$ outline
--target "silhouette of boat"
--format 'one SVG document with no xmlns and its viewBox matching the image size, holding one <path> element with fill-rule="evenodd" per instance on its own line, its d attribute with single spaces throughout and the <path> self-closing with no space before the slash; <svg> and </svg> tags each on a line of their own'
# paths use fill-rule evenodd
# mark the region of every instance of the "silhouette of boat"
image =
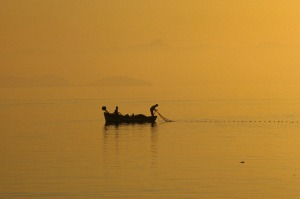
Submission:
<svg viewBox="0 0 300 199">
<path fill-rule="evenodd" d="M 106 123 L 143 123 L 154 123 L 157 118 L 157 116 L 146 116 L 142 114 L 132 115 L 127 115 L 129 114 L 124 115 L 120 114 L 110 113 L 107 111 L 105 106 L 103 106 L 102 109 L 104 111 L 104 115 Z"/>
<path fill-rule="evenodd" d="M 111 113 L 106 113 L 105 111 L 104 115 L 106 123 L 154 123 L 157 117 L 158 116 L 146 116 L 141 114 L 137 115 L 122 115 Z"/>
</svg>

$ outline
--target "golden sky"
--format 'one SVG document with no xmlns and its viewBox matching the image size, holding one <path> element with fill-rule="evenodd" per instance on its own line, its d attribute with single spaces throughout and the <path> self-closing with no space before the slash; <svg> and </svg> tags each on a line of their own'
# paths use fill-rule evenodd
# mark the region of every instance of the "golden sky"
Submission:
<svg viewBox="0 0 300 199">
<path fill-rule="evenodd" d="M 286 74 L 285 81 L 296 80 L 297 68 L 300 62 L 298 57 L 300 42 L 300 0 L 205 0 L 153 0 L 149 1 L 131 0 L 0 0 L 0 74 L 5 75 L 29 76 L 51 74 L 64 77 L 71 81 L 80 82 L 86 82 L 114 75 L 125 75 L 148 80 L 174 82 L 178 81 L 196 83 L 190 80 L 201 79 L 205 82 L 255 81 L 257 77 L 261 82 L 259 75 L 264 76 L 270 74 L 261 68 L 266 68 L 275 72 L 265 79 L 275 82 L 287 66 L 295 72 Z"/>
</svg>

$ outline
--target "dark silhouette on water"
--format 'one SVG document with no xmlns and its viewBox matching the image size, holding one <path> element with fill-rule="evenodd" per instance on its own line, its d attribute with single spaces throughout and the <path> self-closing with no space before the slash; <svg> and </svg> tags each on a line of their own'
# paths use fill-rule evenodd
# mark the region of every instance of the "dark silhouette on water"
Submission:
<svg viewBox="0 0 300 199">
<path fill-rule="evenodd" d="M 106 123 L 144 123 L 154 123 L 157 117 L 158 116 L 151 115 L 153 116 L 146 116 L 142 114 L 140 114 L 134 115 L 136 114 L 128 115 L 130 114 L 123 115 L 118 112 L 118 105 L 116 108 L 114 112 L 115 113 L 109 113 L 104 105 L 102 108 L 103 112 L 104 110 L 104 115 Z"/>
<path fill-rule="evenodd" d="M 154 105 L 150 108 L 151 117 L 152 116 L 154 116 L 154 111 L 157 111 L 156 108 L 158 105 L 158 104 Z"/>
<path fill-rule="evenodd" d="M 102 111 L 103 109 L 104 113 L 109 113 L 107 110 L 106 106 L 102 106 Z"/>
<path fill-rule="evenodd" d="M 116 106 L 114 113 L 115 115 L 119 115 L 118 106 Z"/>
</svg>

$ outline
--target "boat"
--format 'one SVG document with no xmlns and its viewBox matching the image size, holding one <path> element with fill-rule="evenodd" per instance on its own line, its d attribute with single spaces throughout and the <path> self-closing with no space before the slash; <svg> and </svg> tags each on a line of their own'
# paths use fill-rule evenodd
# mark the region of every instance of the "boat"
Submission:
<svg viewBox="0 0 300 199">
<path fill-rule="evenodd" d="M 106 113 L 106 112 L 104 113 L 105 121 L 108 123 L 154 123 L 157 117 L 158 116 L 146 116 L 141 114 L 137 115 L 130 115 L 132 116 L 126 115 L 122 115 L 111 113 Z"/>
<path fill-rule="evenodd" d="M 135 114 L 129 115 L 128 114 L 124 115 L 120 114 L 110 113 L 107 111 L 105 106 L 103 106 L 102 109 L 104 111 L 104 115 L 106 123 L 118 123 L 116 124 L 123 123 L 154 123 L 157 118 L 157 116 L 146 116 L 142 114 L 134 115 Z"/>
</svg>

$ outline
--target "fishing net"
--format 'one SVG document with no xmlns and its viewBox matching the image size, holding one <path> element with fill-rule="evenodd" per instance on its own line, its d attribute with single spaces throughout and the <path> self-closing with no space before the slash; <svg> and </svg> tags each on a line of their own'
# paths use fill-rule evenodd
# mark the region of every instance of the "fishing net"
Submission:
<svg viewBox="0 0 300 199">
<path fill-rule="evenodd" d="M 168 119 L 162 115 L 157 111 L 155 112 L 158 113 L 158 114 L 164 121 L 169 122 L 174 122 L 172 120 Z"/>
</svg>

